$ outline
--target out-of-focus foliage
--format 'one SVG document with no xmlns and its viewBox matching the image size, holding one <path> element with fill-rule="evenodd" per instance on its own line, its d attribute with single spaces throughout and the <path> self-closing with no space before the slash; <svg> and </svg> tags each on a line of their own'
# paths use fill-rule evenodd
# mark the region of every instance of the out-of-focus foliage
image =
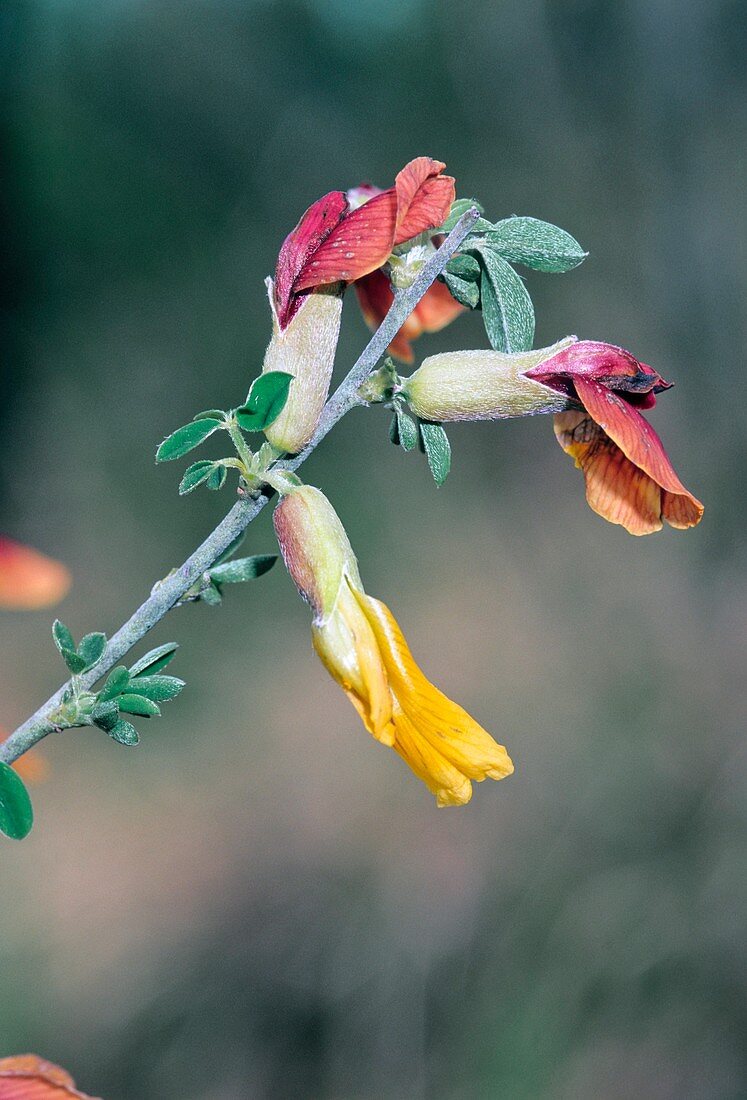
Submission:
<svg viewBox="0 0 747 1100">
<path fill-rule="evenodd" d="M 3 529 L 71 565 L 76 584 L 60 613 L 78 637 L 93 620 L 109 633 L 220 517 L 226 494 L 175 494 L 173 469 L 153 466 L 153 447 L 196 409 L 237 405 L 260 368 L 271 325 L 263 284 L 283 238 L 309 203 L 331 188 L 388 180 L 413 155 L 438 156 L 494 218 L 528 214 L 564 226 L 591 255 L 563 279 L 532 275 L 538 346 L 571 332 L 624 345 L 678 385 L 652 416 L 684 481 L 708 506 L 699 529 L 633 540 L 593 515 L 546 419 L 450 428 L 454 459 L 447 485 L 436 491 L 427 468 L 387 444 L 385 412 L 352 413 L 306 466 L 344 519 L 369 587 L 393 605 L 423 670 L 507 745 L 518 770 L 506 783 L 480 787 L 466 810 L 437 813 L 427 792 L 368 737 L 309 649 L 307 612 L 279 568 L 257 585 L 226 587 L 222 608 L 179 608 L 152 644 L 179 638 L 181 670 L 191 686 L 188 721 L 172 709 L 137 751 L 126 755 L 94 729 L 47 739 L 53 779 L 34 793 L 37 827 L 23 845 L 3 844 L 0 1033 L 5 1051 L 40 1050 L 106 1100 L 479 1097 L 735 1099 L 745 1093 L 745 955 L 744 550 L 744 284 L 745 9 L 737 0 L 565 0 L 367 3 L 272 0 L 11 0 L 0 6 L 4 140 L 10 166 L 3 209 L 6 268 L 0 401 Z M 45 614 L 0 618 L 3 725 L 24 718 L 60 680 Z M 467 315 L 417 343 L 417 355 L 486 343 L 479 316 Z M 351 364 L 367 335 L 352 299 L 346 305 L 337 369 Z M 267 515 L 250 531 L 246 553 L 274 552 Z"/>
</svg>

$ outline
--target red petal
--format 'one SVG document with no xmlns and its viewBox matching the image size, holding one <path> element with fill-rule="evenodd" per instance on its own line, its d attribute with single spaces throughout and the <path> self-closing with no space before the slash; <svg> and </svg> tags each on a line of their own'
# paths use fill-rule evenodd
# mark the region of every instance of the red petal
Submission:
<svg viewBox="0 0 747 1100">
<path fill-rule="evenodd" d="M 594 341 L 577 341 L 526 372 L 526 376 L 540 382 L 562 393 L 572 395 L 571 385 L 584 378 L 604 383 L 607 388 L 631 393 L 631 398 L 641 407 L 651 407 L 656 399 L 643 396 L 670 387 L 657 372 L 647 365 L 640 362 L 630 353 L 624 349 L 610 344 Z"/>
<path fill-rule="evenodd" d="M 277 263 L 274 283 L 278 318 L 281 328 L 286 328 L 298 305 L 294 300 L 297 279 L 305 264 L 340 222 L 349 208 L 345 194 L 340 191 L 333 191 L 324 196 L 308 208 L 293 231 L 287 236 L 280 250 Z"/>
<path fill-rule="evenodd" d="M 71 578 L 66 567 L 36 550 L 18 543 L 0 535 L 0 607 L 18 610 L 32 610 L 47 607 L 59 601 L 69 589 Z"/>
<path fill-rule="evenodd" d="M 455 182 L 453 177 L 441 175 L 446 164 L 427 157 L 419 157 L 408 163 L 396 177 L 395 186 L 397 198 L 397 218 L 394 244 L 398 245 L 416 236 L 423 231 L 439 226 L 444 221 L 455 198 Z"/>
<path fill-rule="evenodd" d="M 295 285 L 297 291 L 339 281 L 351 282 L 364 276 L 382 265 L 392 251 L 396 218 L 396 195 L 393 188 L 374 197 L 342 220 L 305 264 Z"/>
</svg>

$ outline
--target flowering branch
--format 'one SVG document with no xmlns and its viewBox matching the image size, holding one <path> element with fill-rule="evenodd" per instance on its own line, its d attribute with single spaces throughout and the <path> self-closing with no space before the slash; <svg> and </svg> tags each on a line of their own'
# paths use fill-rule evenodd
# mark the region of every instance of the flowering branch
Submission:
<svg viewBox="0 0 747 1100">
<path fill-rule="evenodd" d="M 186 561 L 155 586 L 150 596 L 110 639 L 103 654 L 95 665 L 76 678 L 77 691 L 89 689 L 121 660 L 185 595 L 217 560 L 241 535 L 271 498 L 273 493 L 260 490 L 237 502 L 213 531 Z M 462 215 L 441 245 L 427 260 L 409 288 L 398 290 L 384 319 L 344 380 L 325 405 L 315 431 L 306 446 L 294 457 L 274 464 L 272 470 L 293 472 L 304 462 L 339 420 L 352 408 L 366 403 L 358 392 L 385 351 L 428 290 L 458 251 L 480 216 L 479 208 L 471 205 Z M 0 745 L 0 762 L 11 764 L 46 736 L 60 728 L 50 717 L 59 709 L 73 685 L 69 680 Z"/>
</svg>

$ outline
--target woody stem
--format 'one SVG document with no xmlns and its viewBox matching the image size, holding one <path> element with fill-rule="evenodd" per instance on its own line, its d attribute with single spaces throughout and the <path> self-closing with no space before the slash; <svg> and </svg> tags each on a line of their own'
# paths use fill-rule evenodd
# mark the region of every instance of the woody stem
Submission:
<svg viewBox="0 0 747 1100">
<path fill-rule="evenodd" d="M 255 518 L 271 498 L 272 492 L 264 492 L 239 500 L 199 547 L 175 570 L 155 585 L 149 597 L 110 639 L 102 657 L 94 667 L 78 678 L 81 690 L 88 690 L 126 655 L 176 604 Z M 479 216 L 477 208 L 471 208 L 462 216 L 436 252 L 430 257 L 409 289 L 396 291 L 389 311 L 342 383 L 326 403 L 312 439 L 299 454 L 279 462 L 273 468 L 294 471 L 303 463 L 339 420 L 354 407 L 365 403 L 358 395 L 359 387 L 369 376 L 406 319 L 461 245 Z M 0 761 L 10 764 L 56 728 L 49 718 L 62 702 L 64 693 L 71 686 L 68 681 L 0 745 Z"/>
</svg>

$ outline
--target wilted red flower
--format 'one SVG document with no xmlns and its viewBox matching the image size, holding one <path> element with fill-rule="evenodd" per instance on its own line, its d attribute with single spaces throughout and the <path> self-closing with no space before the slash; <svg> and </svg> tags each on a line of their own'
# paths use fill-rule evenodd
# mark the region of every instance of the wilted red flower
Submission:
<svg viewBox="0 0 747 1100">
<path fill-rule="evenodd" d="M 587 501 L 593 510 L 611 522 L 620 524 L 633 535 L 645 535 L 661 529 L 663 520 L 678 529 L 697 525 L 703 514 L 703 506 L 684 486 L 673 469 L 660 438 L 639 410 L 653 408 L 658 393 L 672 387 L 654 370 L 622 349 L 602 342 L 582 341 L 568 346 L 547 361 L 526 372 L 526 376 L 574 399 L 582 406 L 581 410 L 558 413 L 554 418 L 555 433 L 559 443 L 585 475 Z"/>
<path fill-rule="evenodd" d="M 408 163 L 397 175 L 394 186 L 384 191 L 368 187 L 349 192 L 333 191 L 321 198 L 308 209 L 282 246 L 278 259 L 274 284 L 275 302 L 281 331 L 287 326 L 307 292 L 317 287 L 338 282 L 354 282 L 383 266 L 396 247 L 426 231 L 438 227 L 446 219 L 455 196 L 454 178 L 442 175 L 445 165 L 428 157 L 419 157 Z"/>
<path fill-rule="evenodd" d="M 76 1089 L 74 1080 L 65 1070 L 35 1055 L 29 1054 L 0 1059 L 0 1100 L 65 1100 L 70 1097 L 79 1100 L 96 1100 Z"/>
<path fill-rule="evenodd" d="M 621 348 L 609 344 L 568 338 L 551 347 L 518 354 L 506 354 L 491 350 L 462 351 L 430 356 L 411 377 L 403 380 L 402 390 L 414 412 L 424 419 L 436 421 L 481 420 L 551 413 L 555 414 L 555 431 L 559 442 L 585 474 L 588 504 L 610 522 L 621 524 L 632 534 L 641 535 L 660 530 L 663 519 L 676 528 L 695 526 L 704 514 L 702 504 L 684 487 L 674 471 L 658 436 L 639 410 L 653 407 L 658 393 L 671 387 L 658 373 Z"/>
<path fill-rule="evenodd" d="M 70 585 L 70 574 L 65 566 L 38 551 L 4 536 L 0 536 L 0 607 L 15 610 L 34 610 L 53 605 L 66 594 Z"/>
</svg>

